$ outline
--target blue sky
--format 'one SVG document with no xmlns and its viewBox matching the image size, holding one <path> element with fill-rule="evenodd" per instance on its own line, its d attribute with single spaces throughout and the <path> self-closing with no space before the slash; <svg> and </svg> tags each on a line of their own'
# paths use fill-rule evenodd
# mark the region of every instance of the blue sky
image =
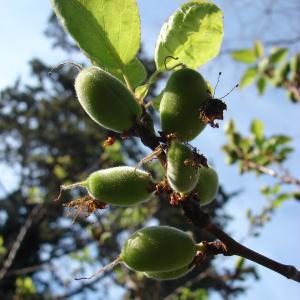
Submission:
<svg viewBox="0 0 300 300">
<path fill-rule="evenodd" d="M 3 2 L 0 12 L 0 36 L 2 41 L 1 45 L 0 68 L 0 89 L 11 83 L 20 75 L 24 82 L 30 82 L 27 63 L 33 57 L 41 58 L 49 64 L 55 65 L 66 59 L 79 59 L 79 57 L 71 57 L 60 51 L 51 49 L 50 41 L 45 38 L 43 34 L 51 8 L 50 1 L 29 0 L 25 1 L 10 0 Z M 254 118 L 261 119 L 265 124 L 267 134 L 280 133 L 291 135 L 294 139 L 295 152 L 291 157 L 287 165 L 295 176 L 300 178 L 299 157 L 299 151 L 300 133 L 299 128 L 300 106 L 289 103 L 283 92 L 277 90 L 269 89 L 264 97 L 258 97 L 254 87 L 241 91 L 236 91 L 226 98 L 228 109 L 225 115 L 225 121 L 231 118 L 235 119 L 241 131 L 247 133 L 250 122 Z M 258 177 L 251 175 L 240 176 L 235 166 L 231 167 L 225 164 L 224 157 L 220 149 L 225 140 L 222 130 L 207 128 L 193 143 L 205 154 L 214 165 L 227 191 L 234 191 L 242 188 L 245 192 L 231 202 L 225 209 L 236 218 L 227 229 L 237 239 L 241 238 L 247 231 L 247 222 L 245 216 L 245 210 L 250 207 L 257 212 L 264 204 L 264 200 L 259 191 L 260 186 L 274 182 L 266 176 Z M 259 238 L 246 240 L 246 245 L 282 263 L 294 264 L 300 269 L 300 240 L 296 233 L 300 228 L 300 204 L 293 201 L 288 201 L 282 205 L 271 222 L 267 224 Z M 280 300 L 284 298 L 291 300 L 298 300 L 300 293 L 300 285 L 286 279 L 262 267 L 257 267 L 262 279 L 258 282 L 247 281 L 248 293 L 239 298 L 244 300 L 270 298 L 274 300 Z M 183 1 L 153 0 L 149 1 L 139 0 L 142 23 L 142 41 L 148 54 L 152 55 L 154 49 L 156 37 L 163 22 Z M 253 8 L 246 11 L 235 10 L 228 0 L 226 1 L 216 1 L 224 11 L 225 19 L 225 37 L 224 48 L 250 46 L 250 38 L 260 38 L 262 33 L 256 25 L 245 28 L 236 25 L 243 20 L 257 17 Z M 222 71 L 223 75 L 220 81 L 217 95 L 222 95 L 232 87 L 239 79 L 244 67 L 233 63 L 227 56 L 223 56 L 211 62 L 201 70 L 210 82 L 216 82 L 218 72 Z M 280 36 L 275 26 L 273 29 L 264 31 L 264 38 L 269 39 Z M 219 267 L 228 266 L 234 262 L 234 258 L 217 258 Z M 14 177 L 12 173 L 7 175 L 13 184 Z M 220 299 L 216 294 L 212 299 Z M 267 32 L 270 36 L 265 36 Z"/>
</svg>

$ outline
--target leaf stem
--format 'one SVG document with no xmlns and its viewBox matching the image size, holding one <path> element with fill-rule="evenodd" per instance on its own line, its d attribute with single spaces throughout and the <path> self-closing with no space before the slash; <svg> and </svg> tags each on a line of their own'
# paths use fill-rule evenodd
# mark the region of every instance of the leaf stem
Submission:
<svg viewBox="0 0 300 300">
<path fill-rule="evenodd" d="M 123 71 L 122 73 L 123 77 L 126 84 L 126 85 L 131 92 L 134 92 L 132 85 L 130 83 L 129 79 Z"/>
</svg>

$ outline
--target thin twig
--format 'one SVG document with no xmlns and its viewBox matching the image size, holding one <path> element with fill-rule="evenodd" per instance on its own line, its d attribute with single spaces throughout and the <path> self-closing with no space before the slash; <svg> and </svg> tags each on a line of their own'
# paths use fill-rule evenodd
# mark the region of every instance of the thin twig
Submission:
<svg viewBox="0 0 300 300">
<path fill-rule="evenodd" d="M 282 183 L 295 185 L 300 186 L 300 180 L 291 176 L 292 175 L 282 175 L 270 168 L 263 166 L 251 161 L 241 158 L 241 159 L 246 166 L 246 167 L 260 171 L 260 172 L 271 176 L 280 180 Z"/>
<path fill-rule="evenodd" d="M 259 264 L 280 274 L 284 276 L 289 279 L 293 280 L 300 283 L 300 272 L 294 266 L 282 264 L 275 261 L 252 250 L 242 245 L 233 239 L 224 232 L 214 224 L 210 224 L 205 230 L 212 234 L 222 241 L 225 247 L 219 248 L 225 250 L 222 254 L 226 256 L 231 255 L 237 255 L 243 257 Z"/>
<path fill-rule="evenodd" d="M 26 220 L 24 224 L 19 232 L 17 237 L 15 241 L 12 246 L 12 247 L 6 259 L 3 264 L 3 266 L 0 271 L 0 280 L 4 277 L 8 270 L 11 266 L 20 247 L 22 242 L 24 239 L 35 218 L 39 213 L 41 210 L 42 206 L 40 205 L 36 205 L 31 211 Z"/>
</svg>

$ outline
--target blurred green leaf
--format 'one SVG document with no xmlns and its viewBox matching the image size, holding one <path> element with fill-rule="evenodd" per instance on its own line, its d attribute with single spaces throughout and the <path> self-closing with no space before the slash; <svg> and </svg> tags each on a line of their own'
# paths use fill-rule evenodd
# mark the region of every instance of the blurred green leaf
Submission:
<svg viewBox="0 0 300 300">
<path fill-rule="evenodd" d="M 254 46 L 254 50 L 257 58 L 262 58 L 264 54 L 264 49 L 263 44 L 259 41 L 255 41 Z"/>
<path fill-rule="evenodd" d="M 30 204 L 37 204 L 42 202 L 43 200 L 43 195 L 41 191 L 38 187 L 30 187 L 28 190 L 28 198 L 27 203 Z M 54 170 L 55 172 L 55 169 Z"/>
<path fill-rule="evenodd" d="M 300 201 L 300 192 L 295 192 L 294 194 L 293 192 L 293 196 L 296 200 Z"/>
<path fill-rule="evenodd" d="M 32 295 L 36 293 L 36 288 L 31 278 L 29 277 L 23 277 L 25 278 L 18 277 L 16 280 L 16 294 L 19 296 L 28 298 L 27 297 L 27 296 Z"/>
<path fill-rule="evenodd" d="M 239 50 L 231 52 L 231 57 L 235 60 L 239 62 L 248 63 L 246 64 L 251 64 L 255 63 L 257 59 L 256 55 L 255 50 L 251 49 L 241 49 L 243 50 Z"/>
<path fill-rule="evenodd" d="M 111 232 L 105 232 L 101 234 L 100 239 L 99 241 L 101 245 L 105 244 L 105 242 L 107 242 L 112 236 Z"/>
<path fill-rule="evenodd" d="M 300 74 L 300 54 L 298 53 L 291 58 L 290 63 L 291 78 L 289 78 L 293 81 L 295 81 L 299 75 L 297 74 Z"/>
<path fill-rule="evenodd" d="M 95 260 L 92 258 L 91 257 L 90 249 L 88 247 L 84 247 L 82 250 L 74 252 L 69 254 L 70 258 L 79 262 L 89 263 L 93 263 Z"/>
<path fill-rule="evenodd" d="M 269 196 L 270 194 L 270 187 L 268 186 L 263 186 L 260 190 L 263 195 L 265 196 Z"/>
<path fill-rule="evenodd" d="M 269 62 L 272 64 L 277 64 L 285 59 L 288 53 L 288 49 L 284 48 L 276 48 L 271 51 L 271 55 L 269 57 Z"/>
<path fill-rule="evenodd" d="M 270 189 L 270 193 L 273 194 L 278 194 L 279 193 L 281 189 L 281 185 L 280 184 L 276 184 L 271 188 Z"/>
<path fill-rule="evenodd" d="M 290 198 L 290 195 L 285 193 L 286 194 L 282 194 L 277 197 L 273 202 L 273 207 L 275 208 L 279 208 L 277 207 L 281 206 L 282 203 Z"/>
<path fill-rule="evenodd" d="M 164 62 L 167 56 L 178 57 L 179 61 L 173 60 L 168 62 L 169 69 L 180 62 L 191 68 L 197 68 L 204 64 L 216 56 L 219 52 L 223 38 L 223 15 L 221 11 L 215 4 L 199 0 L 194 1 L 190 1 L 182 5 L 178 11 L 173 14 L 163 26 L 161 30 L 156 44 L 155 55 L 155 61 L 158 70 L 165 70 Z"/>
<path fill-rule="evenodd" d="M 287 62 L 285 62 L 285 63 L 279 66 L 275 69 L 273 77 L 271 81 L 276 87 L 280 87 L 280 86 L 284 85 L 285 81 L 287 81 L 289 76 L 290 68 L 290 64 Z"/>
<path fill-rule="evenodd" d="M 290 101 L 294 103 L 298 103 L 298 101 L 299 101 L 297 96 L 294 91 L 287 91 L 287 96 L 290 100 Z"/>
<path fill-rule="evenodd" d="M 270 66 L 269 67 L 269 62 L 268 58 L 264 57 L 266 58 L 261 59 L 258 63 L 257 65 L 258 69 L 258 73 L 261 73 L 262 74 L 266 72 Z"/>
<path fill-rule="evenodd" d="M 7 251 L 5 247 L 4 246 L 4 241 L 2 236 L 0 236 L 0 256 L 3 255 L 5 255 L 6 251 Z"/>
<path fill-rule="evenodd" d="M 232 119 L 224 126 L 224 130 L 227 135 L 231 135 L 235 130 L 235 124 L 233 120 Z"/>
<path fill-rule="evenodd" d="M 123 162 L 123 156 L 121 150 L 121 146 L 122 146 L 121 142 L 117 140 L 118 141 L 115 141 L 113 145 L 104 148 L 104 151 L 101 156 L 101 160 L 105 161 L 107 160 L 111 160 L 115 163 L 113 164 L 122 164 Z"/>
<path fill-rule="evenodd" d="M 245 263 L 245 258 L 241 257 L 239 257 L 236 261 L 235 265 L 237 270 L 240 271 L 241 271 Z"/>
<path fill-rule="evenodd" d="M 257 119 L 254 119 L 251 124 L 250 129 L 252 133 L 255 137 L 258 140 L 262 140 L 264 136 L 264 126 L 263 122 Z"/>
<path fill-rule="evenodd" d="M 53 172 L 56 176 L 57 178 L 61 180 L 65 179 L 68 175 L 64 168 L 62 166 L 58 165 L 57 164 L 54 168 Z"/>
<path fill-rule="evenodd" d="M 66 30 L 70 33 L 86 56 L 90 59 L 93 64 L 100 66 L 109 70 L 114 69 L 122 69 L 135 58 L 140 46 L 140 19 L 137 5 L 135 0 L 116 0 L 112 1 L 100 0 L 52 0 L 53 7 L 56 13 Z"/>
<path fill-rule="evenodd" d="M 291 147 L 286 147 L 282 149 L 281 149 L 278 154 L 279 157 L 278 160 L 280 162 L 284 161 L 287 157 L 289 153 L 291 153 L 295 150 Z"/>
<path fill-rule="evenodd" d="M 274 140 L 274 143 L 277 145 L 281 145 L 286 144 L 290 142 L 291 142 L 291 137 L 284 135 L 275 135 L 273 136 Z"/>
<path fill-rule="evenodd" d="M 172 296 L 171 300 L 208 300 L 208 293 L 206 289 L 199 289 L 193 290 L 193 291 L 185 287 L 183 287 L 180 291 L 178 295 L 176 295 Z"/>
<path fill-rule="evenodd" d="M 259 78 L 256 83 L 257 89 L 259 94 L 262 95 L 265 91 L 267 86 L 267 82 L 265 77 L 263 76 L 259 77 Z"/>
<path fill-rule="evenodd" d="M 240 88 L 244 88 L 252 84 L 254 81 L 258 73 L 258 68 L 256 67 L 252 67 L 248 68 L 242 77 L 240 82 L 239 85 Z"/>
</svg>

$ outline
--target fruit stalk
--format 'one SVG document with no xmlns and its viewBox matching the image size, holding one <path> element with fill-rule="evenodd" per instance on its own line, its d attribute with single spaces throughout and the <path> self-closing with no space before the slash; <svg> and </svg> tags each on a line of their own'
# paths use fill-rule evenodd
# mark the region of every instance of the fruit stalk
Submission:
<svg viewBox="0 0 300 300">
<path fill-rule="evenodd" d="M 236 255 L 243 257 L 257 263 L 282 275 L 289 279 L 300 282 L 300 271 L 295 268 L 294 266 L 281 264 L 246 247 L 236 241 L 215 225 L 212 222 L 210 215 L 204 212 L 201 208 L 199 199 L 190 198 L 182 202 L 181 205 L 186 217 L 196 226 L 205 230 L 217 238 L 223 243 L 222 247 L 219 247 L 219 253 L 227 256 Z M 147 129 L 146 126 L 140 132 L 140 138 L 144 145 L 152 149 L 159 146 L 159 138 L 155 139 L 153 136 L 153 132 L 152 128 Z M 161 164 L 166 165 L 165 157 L 160 157 Z M 147 142 L 148 138 L 147 137 L 148 133 L 152 137 L 150 145 Z M 156 145 L 152 142 L 157 141 Z"/>
</svg>

